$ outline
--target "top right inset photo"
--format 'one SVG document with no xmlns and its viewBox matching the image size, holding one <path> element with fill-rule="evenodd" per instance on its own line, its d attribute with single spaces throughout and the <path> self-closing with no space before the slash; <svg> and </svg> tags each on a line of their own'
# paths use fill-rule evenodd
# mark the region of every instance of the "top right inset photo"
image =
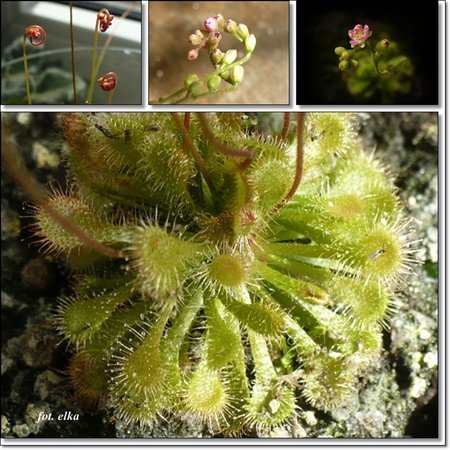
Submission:
<svg viewBox="0 0 450 450">
<path fill-rule="evenodd" d="M 297 94 L 296 103 L 300 105 L 435 105 L 439 103 L 438 87 L 439 43 L 438 1 L 421 0 L 413 6 L 409 0 L 381 0 L 370 2 L 346 2 L 302 0 L 297 3 Z"/>
</svg>

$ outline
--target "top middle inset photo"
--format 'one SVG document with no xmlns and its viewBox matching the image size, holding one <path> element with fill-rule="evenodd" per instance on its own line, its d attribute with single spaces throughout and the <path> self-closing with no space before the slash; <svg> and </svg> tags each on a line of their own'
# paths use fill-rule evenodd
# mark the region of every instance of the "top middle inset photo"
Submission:
<svg viewBox="0 0 450 450">
<path fill-rule="evenodd" d="M 267 1 L 198 1 L 151 1 L 149 5 L 149 103 L 153 105 L 176 104 L 257 104 L 261 105 L 276 104 L 289 105 L 289 1 Z"/>
</svg>

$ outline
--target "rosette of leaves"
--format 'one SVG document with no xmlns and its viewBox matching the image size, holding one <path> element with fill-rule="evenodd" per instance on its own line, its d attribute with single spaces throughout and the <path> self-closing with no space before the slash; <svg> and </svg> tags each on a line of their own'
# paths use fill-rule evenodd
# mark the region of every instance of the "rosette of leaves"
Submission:
<svg viewBox="0 0 450 450">
<path fill-rule="evenodd" d="M 74 352 L 68 370 L 76 395 L 98 405 L 112 404 L 119 419 L 144 426 L 172 415 L 198 422 L 223 435 L 236 435 L 254 428 L 263 432 L 292 420 L 301 402 L 327 412 L 347 402 L 356 392 L 356 380 L 377 358 L 382 348 L 381 333 L 395 309 L 394 294 L 402 282 L 412 260 L 409 224 L 402 216 L 391 178 L 377 161 L 362 150 L 355 131 L 357 115 L 326 113 L 298 114 L 297 138 L 288 133 L 289 113 L 281 135 L 266 135 L 246 129 L 239 113 L 198 114 L 158 113 L 77 114 L 61 115 L 67 143 L 64 151 L 73 185 L 65 192 L 54 190 L 45 206 L 36 205 L 36 235 L 44 250 L 58 253 L 78 273 L 74 291 L 62 298 L 55 314 L 58 330 Z M 71 230 L 54 220 L 55 210 L 76 228 Z M 82 238 L 77 229 L 90 236 Z"/>
</svg>

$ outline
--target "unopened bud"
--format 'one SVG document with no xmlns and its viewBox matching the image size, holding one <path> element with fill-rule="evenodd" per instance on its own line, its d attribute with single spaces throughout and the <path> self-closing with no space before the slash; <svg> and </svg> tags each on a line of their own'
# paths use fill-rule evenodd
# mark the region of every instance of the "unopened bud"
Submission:
<svg viewBox="0 0 450 450">
<path fill-rule="evenodd" d="M 224 55 L 224 54 L 220 49 L 216 48 L 210 52 L 210 57 L 211 61 L 214 65 L 219 64 L 222 62 Z"/>
<path fill-rule="evenodd" d="M 196 34 L 191 34 L 189 37 L 189 42 L 191 45 L 198 46 L 202 44 L 204 38 L 199 36 Z"/>
<path fill-rule="evenodd" d="M 206 32 L 199 29 L 198 29 L 193 33 L 203 39 L 204 38 L 205 38 L 208 33 L 206 33 Z"/>
<path fill-rule="evenodd" d="M 214 20 L 215 18 L 217 22 L 219 28 L 223 28 L 225 24 L 225 20 L 222 14 L 218 14 L 214 16 Z"/>
<path fill-rule="evenodd" d="M 353 51 L 349 50 L 345 50 L 340 56 L 341 60 L 343 60 L 347 61 L 351 60 L 353 55 Z"/>
<path fill-rule="evenodd" d="M 350 62 L 353 67 L 356 68 L 358 65 L 359 64 L 357 60 L 353 59 L 351 59 Z"/>
<path fill-rule="evenodd" d="M 230 19 L 226 21 L 224 28 L 226 32 L 232 33 L 236 32 L 237 28 L 237 23 L 233 20 Z"/>
<path fill-rule="evenodd" d="M 216 32 L 212 34 L 211 34 L 208 39 L 208 46 L 210 50 L 214 50 L 213 49 L 218 47 L 219 43 L 222 38 L 222 34 L 220 32 Z"/>
<path fill-rule="evenodd" d="M 214 92 L 217 91 L 222 79 L 221 78 L 219 75 L 211 75 L 213 76 L 209 77 L 207 83 L 208 89 L 210 92 Z"/>
<path fill-rule="evenodd" d="M 192 50 L 188 52 L 188 57 L 187 55 L 188 60 L 194 60 L 198 58 L 198 51 L 195 49 Z"/>
<path fill-rule="evenodd" d="M 348 67 L 349 64 L 348 61 L 344 61 L 346 60 L 339 62 L 339 69 L 343 71 L 345 71 Z"/>
<path fill-rule="evenodd" d="M 249 36 L 249 32 L 248 27 L 244 24 L 240 23 L 237 27 L 237 33 L 239 37 L 243 40 L 247 38 Z"/>
<path fill-rule="evenodd" d="M 389 47 L 390 43 L 388 39 L 384 39 L 380 41 L 379 41 L 375 47 L 375 51 L 380 53 L 380 54 L 382 53 Z"/>
<path fill-rule="evenodd" d="M 199 80 L 199 78 L 197 74 L 189 74 L 184 81 L 184 86 L 187 87 L 188 87 L 193 83 Z"/>
<path fill-rule="evenodd" d="M 244 75 L 244 69 L 241 65 L 237 65 L 230 70 L 230 80 L 231 84 L 236 85 L 240 84 L 242 82 Z"/>
<path fill-rule="evenodd" d="M 231 49 L 226 52 L 222 60 L 222 64 L 230 64 L 234 62 L 236 60 L 237 56 L 237 50 L 235 49 Z"/>
<path fill-rule="evenodd" d="M 187 93 L 188 96 L 191 97 L 195 98 L 202 94 L 203 92 L 203 83 L 199 81 L 194 81 L 193 83 L 189 85 Z"/>
<path fill-rule="evenodd" d="M 218 25 L 217 20 L 213 17 L 208 17 L 204 22 L 204 29 L 209 32 L 214 32 L 218 30 Z"/>
<path fill-rule="evenodd" d="M 252 53 L 256 46 L 256 37 L 253 35 L 255 34 L 250 34 L 244 41 L 244 45 L 247 53 Z"/>
<path fill-rule="evenodd" d="M 338 47 L 336 47 L 334 51 L 336 55 L 341 56 L 344 51 L 346 51 L 346 49 L 344 47 L 340 46 Z"/>
</svg>

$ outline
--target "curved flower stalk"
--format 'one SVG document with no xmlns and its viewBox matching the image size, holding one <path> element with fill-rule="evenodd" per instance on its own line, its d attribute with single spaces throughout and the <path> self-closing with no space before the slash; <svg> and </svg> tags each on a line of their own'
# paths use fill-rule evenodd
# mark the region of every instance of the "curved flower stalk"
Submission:
<svg viewBox="0 0 450 450">
<path fill-rule="evenodd" d="M 92 55 L 91 70 L 91 77 L 87 95 L 86 104 L 91 104 L 93 96 L 95 82 L 96 78 L 97 60 L 98 31 L 99 27 L 101 32 L 106 32 L 110 26 L 114 18 L 114 16 L 110 14 L 108 10 L 103 8 L 97 13 L 94 34 L 93 51 Z"/>
<path fill-rule="evenodd" d="M 406 56 L 401 55 L 396 43 L 386 38 L 381 39 L 375 45 L 371 41 L 372 31 L 368 25 L 357 24 L 353 29 L 348 30 L 350 49 L 340 46 L 335 48 L 335 53 L 339 58 L 339 68 L 343 73 L 349 92 L 364 99 L 375 98 L 378 93 L 382 103 L 387 103 L 397 94 L 403 94 L 408 93 L 411 87 L 410 78 L 413 72 L 412 62 Z"/>
<path fill-rule="evenodd" d="M 233 19 L 225 20 L 220 13 L 215 16 L 209 17 L 204 21 L 203 29 L 198 29 L 189 36 L 189 42 L 196 47 L 188 52 L 187 57 L 190 61 L 196 60 L 203 49 L 207 51 L 214 71 L 200 78 L 197 74 L 191 74 L 186 77 L 183 88 L 170 95 L 150 103 L 180 103 L 204 97 L 233 91 L 238 88 L 244 77 L 244 65 L 251 57 L 256 45 L 256 36 L 250 33 L 247 26 L 241 23 L 237 24 Z M 244 45 L 245 55 L 238 60 L 238 49 L 230 49 L 224 52 L 218 48 L 223 32 L 228 33 Z M 223 80 L 227 83 L 229 87 L 219 89 Z"/>
<path fill-rule="evenodd" d="M 26 45 L 27 37 L 31 45 L 35 47 L 44 44 L 46 37 L 46 33 L 43 27 L 39 25 L 31 25 L 26 28 L 23 37 L 23 47 L 24 69 L 24 73 L 26 89 L 27 101 L 30 106 L 32 104 L 32 100 L 30 88 L 29 76 L 27 60 L 27 52 Z"/>
<path fill-rule="evenodd" d="M 394 292 L 401 286 L 414 260 L 410 227 L 402 214 L 393 184 L 378 161 L 362 152 L 355 130 L 356 115 L 325 113 L 298 114 L 295 138 L 285 130 L 291 119 L 286 115 L 281 136 L 246 133 L 239 113 L 197 114 L 160 113 L 126 114 L 72 114 L 61 117 L 67 143 L 66 154 L 74 186 L 67 192 L 53 192 L 47 202 L 50 208 L 37 204 L 35 237 L 46 251 L 60 254 L 80 275 L 72 293 L 61 299 L 55 319 L 58 330 L 73 352 L 68 375 L 77 396 L 100 406 L 108 399 L 118 419 L 147 426 L 170 415 L 208 427 L 229 437 L 254 429 L 263 433 L 290 422 L 301 402 L 324 411 L 332 411 L 357 395 L 358 378 L 375 362 L 382 349 L 382 331 L 395 311 Z M 91 236 L 87 240 L 53 219 L 59 215 Z M 102 245 L 93 249 L 92 239 Z"/>
<path fill-rule="evenodd" d="M 112 104 L 112 100 L 118 81 L 118 77 L 116 73 L 112 72 L 108 72 L 108 73 L 98 79 L 97 80 L 97 81 L 100 86 L 104 91 L 108 92 L 108 104 Z"/>
</svg>

